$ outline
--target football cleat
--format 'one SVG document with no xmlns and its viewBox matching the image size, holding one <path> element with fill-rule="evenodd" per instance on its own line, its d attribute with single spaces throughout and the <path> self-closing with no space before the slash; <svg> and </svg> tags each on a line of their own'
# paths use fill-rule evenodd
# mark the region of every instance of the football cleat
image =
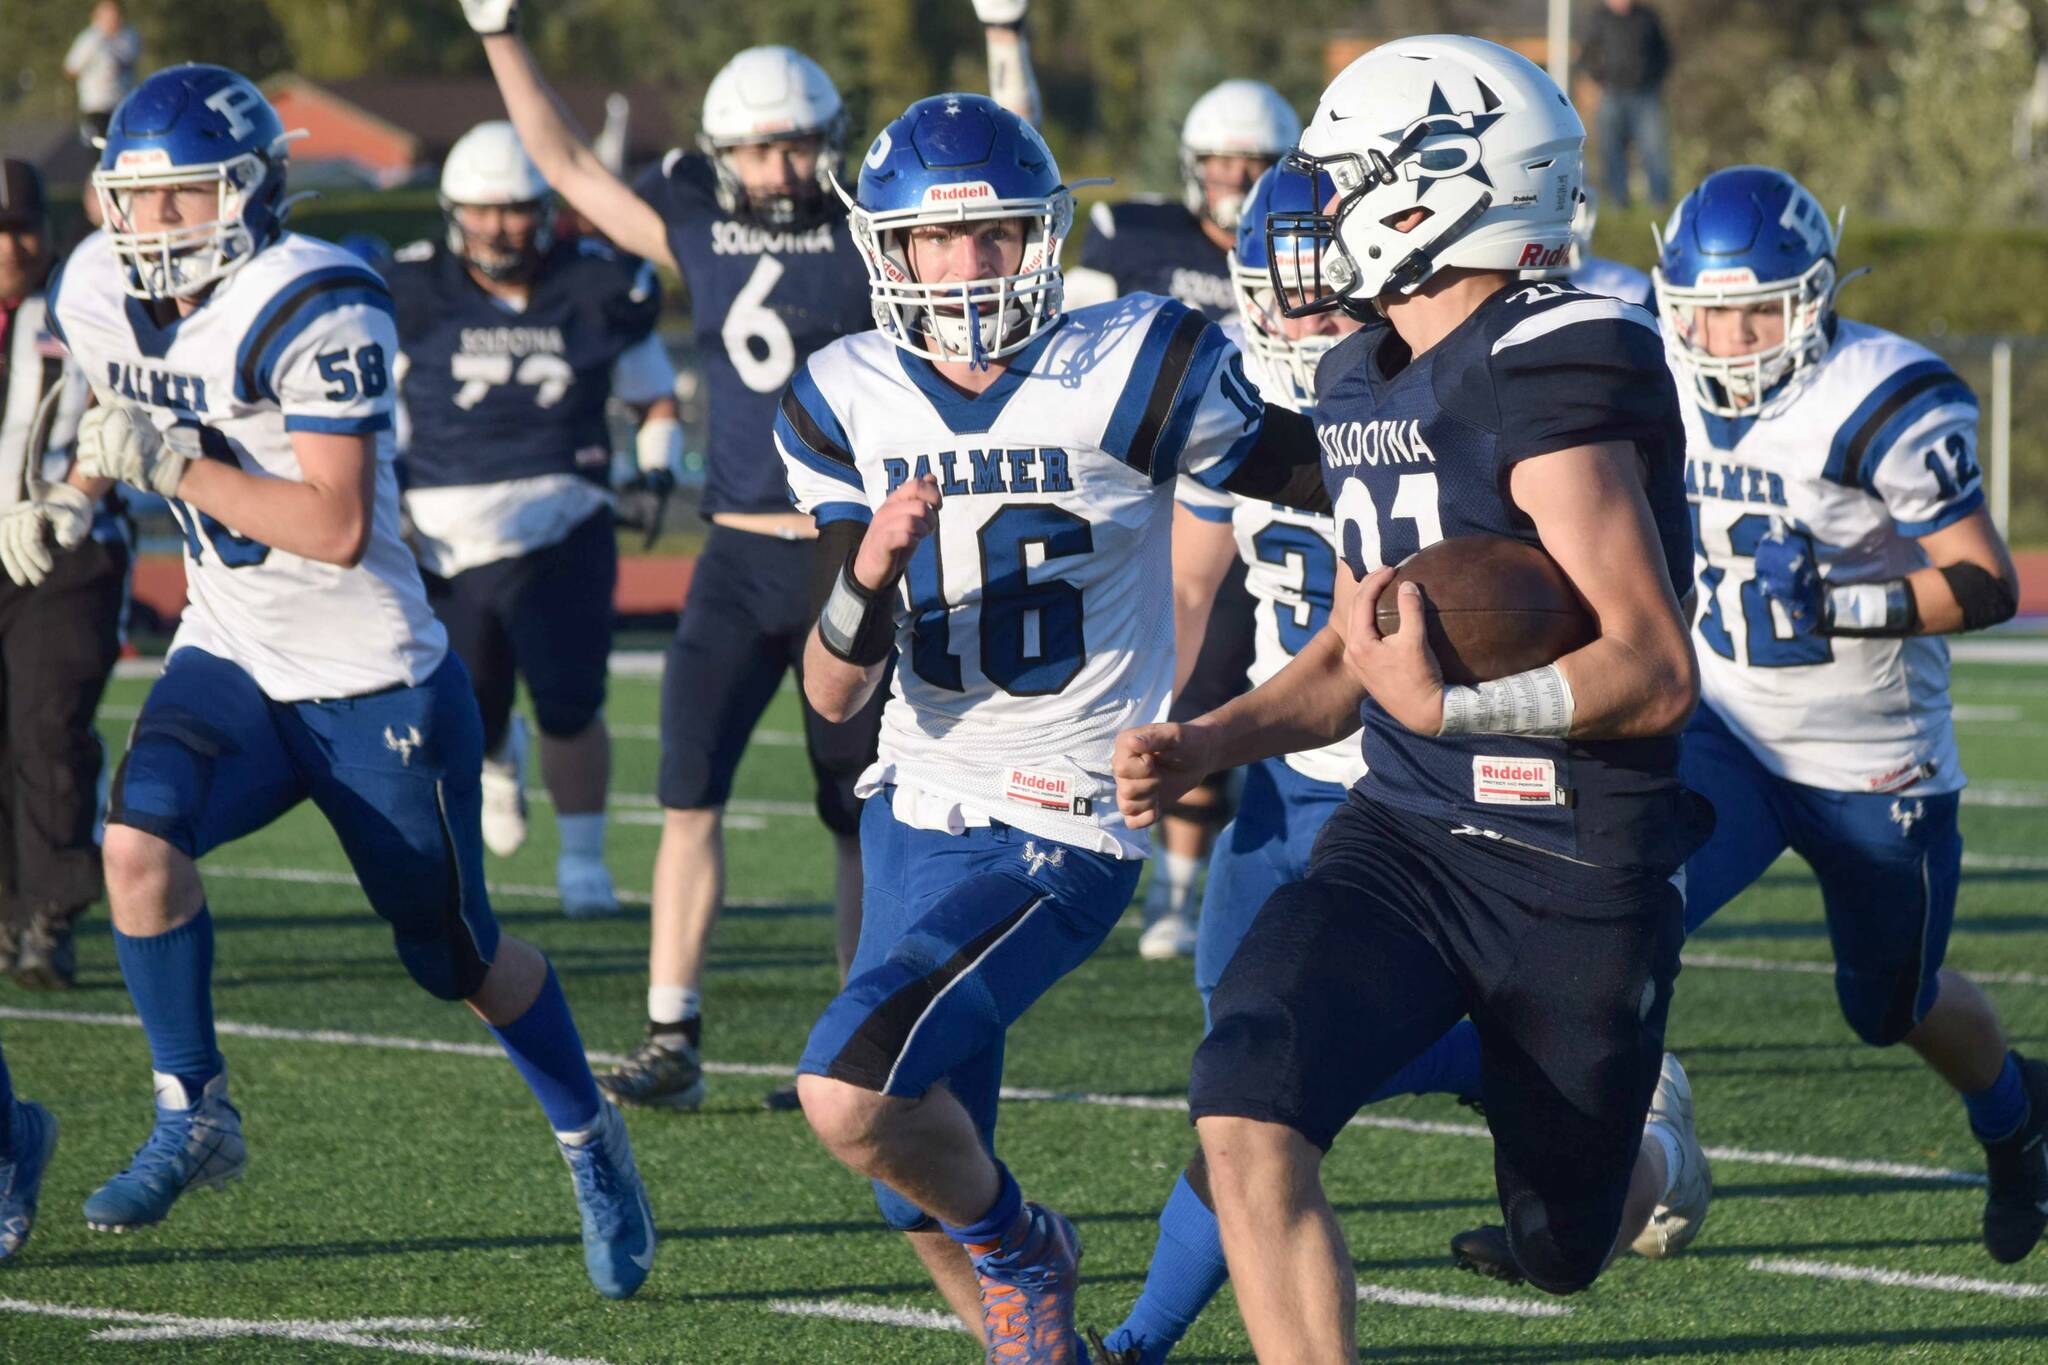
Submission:
<svg viewBox="0 0 2048 1365">
<path fill-rule="evenodd" d="M 11 1157 L 0 1161 L 0 1261 L 12 1255 L 25 1244 L 34 1223 L 42 1180 L 58 1142 L 58 1123 L 52 1114 L 41 1105 L 26 1101 L 15 1101 L 10 1121 Z"/>
<path fill-rule="evenodd" d="M 562 912 L 571 919 L 587 919 L 617 915 L 621 909 L 608 868 L 600 859 L 562 855 L 557 862 L 557 882 Z"/>
<path fill-rule="evenodd" d="M 127 1168 L 106 1182 L 87 1199 L 83 1212 L 89 1228 L 117 1232 L 162 1221 L 182 1193 L 196 1187 L 219 1189 L 243 1174 L 248 1161 L 239 1112 L 228 1100 L 225 1070 L 208 1081 L 196 1098 L 177 1077 L 155 1072 L 156 1125 Z"/>
<path fill-rule="evenodd" d="M 1713 1189 L 1710 1165 L 1695 1132 L 1693 1100 L 1688 1078 L 1676 1057 L 1666 1052 L 1647 1118 L 1650 1123 L 1662 1122 L 1678 1139 L 1683 1162 L 1670 1188 L 1632 1244 L 1632 1249 L 1644 1257 L 1659 1259 L 1679 1254 L 1693 1241 L 1707 1217 Z"/>
<path fill-rule="evenodd" d="M 1522 1283 L 1525 1277 L 1514 1259 L 1504 1227 L 1496 1225 L 1487 1225 L 1458 1234 L 1452 1238 L 1450 1248 L 1453 1261 L 1457 1268 L 1508 1284 Z"/>
<path fill-rule="evenodd" d="M 487 847 L 497 856 L 509 857 L 521 847 L 528 834 L 527 807 L 524 786 L 529 744 L 524 717 L 514 715 L 511 719 L 507 734 L 497 753 L 486 757 L 481 771 L 482 813 L 482 836 Z"/>
<path fill-rule="evenodd" d="M 11 974 L 16 984 L 29 990 L 65 990 L 74 985 L 76 973 L 76 953 L 72 918 L 69 914 L 45 913 L 35 917 L 20 938 L 11 967 Z"/>
<path fill-rule="evenodd" d="M 794 1112 L 801 1111 L 802 1103 L 797 1083 L 793 1080 L 778 1085 L 769 1091 L 763 1098 L 763 1107 L 772 1112 Z"/>
<path fill-rule="evenodd" d="M 2021 1059 L 2022 1074 L 2030 1105 L 2028 1118 L 2010 1136 L 1985 1144 L 1988 1189 L 1983 1221 L 1983 1238 L 1991 1257 L 2001 1263 L 2015 1263 L 2029 1254 L 2048 1226 L 2048 1062 Z"/>
<path fill-rule="evenodd" d="M 1061 1214 L 1030 1202 L 1023 1207 L 1028 1224 L 1018 1245 L 1004 1252 L 995 1243 L 969 1247 L 980 1285 L 988 1365 L 1086 1365 L 1088 1358 L 1073 1321 L 1082 1242 L 1070 1221 Z"/>
<path fill-rule="evenodd" d="M 622 1064 L 597 1076 L 597 1085 L 615 1102 L 625 1105 L 691 1111 L 700 1107 L 707 1087 L 697 1051 L 679 1034 L 657 1034 L 651 1024 L 641 1045 Z"/>
<path fill-rule="evenodd" d="M 1106 1339 L 1094 1329 L 1088 1329 L 1086 1336 L 1092 1356 L 1093 1365 L 1147 1365 L 1143 1347 L 1135 1343 L 1117 1346 L 1108 1345 L 1108 1340 L 1116 1340 L 1120 1334 L 1113 1332 L 1110 1339 Z"/>
<path fill-rule="evenodd" d="M 631 1296 L 645 1280 L 655 1259 L 656 1231 L 646 1192 L 636 1166 L 622 1116 L 616 1106 L 603 1100 L 597 1122 L 575 1133 L 557 1134 L 558 1147 L 570 1170 L 580 1216 L 587 1274 L 603 1296 L 620 1300 Z"/>
<path fill-rule="evenodd" d="M 1167 912 L 1145 926 L 1139 939 L 1138 951 L 1141 958 L 1150 961 L 1161 961 L 1192 957 L 1197 947 L 1197 926 L 1183 913 Z"/>
</svg>

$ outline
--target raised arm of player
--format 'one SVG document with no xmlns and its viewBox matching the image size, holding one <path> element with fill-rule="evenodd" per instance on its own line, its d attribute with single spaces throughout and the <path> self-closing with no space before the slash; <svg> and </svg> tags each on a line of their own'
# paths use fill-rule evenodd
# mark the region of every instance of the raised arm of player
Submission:
<svg viewBox="0 0 2048 1365">
<path fill-rule="evenodd" d="M 483 45 L 507 111 L 526 150 L 550 185 L 622 251 L 677 270 L 662 218 L 628 184 L 604 166 L 538 70 L 531 51 L 515 31 L 483 35 Z"/>
<path fill-rule="evenodd" d="M 1040 95 L 1023 26 L 1029 0 L 973 0 L 977 16 L 984 25 L 990 93 L 999 104 L 1035 126 L 1041 122 L 1042 110 Z"/>
</svg>

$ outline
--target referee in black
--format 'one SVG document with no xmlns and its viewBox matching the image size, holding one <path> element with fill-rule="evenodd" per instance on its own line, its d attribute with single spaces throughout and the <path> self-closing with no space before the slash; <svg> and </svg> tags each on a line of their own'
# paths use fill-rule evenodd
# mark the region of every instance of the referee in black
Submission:
<svg viewBox="0 0 2048 1365">
<path fill-rule="evenodd" d="M 48 554 L 27 556 L 49 566 L 21 575 L 38 580 L 28 585 L 0 576 L 0 967 L 25 989 L 63 989 L 75 978 L 75 919 L 102 894 L 101 861 L 95 837 L 98 780 L 103 759 L 92 721 L 120 648 L 120 619 L 130 554 L 124 522 L 104 502 L 72 525 L 89 528 L 72 548 L 61 548 L 50 527 L 33 529 Z M 82 374 L 63 390 L 45 440 L 34 429 L 40 403 L 73 368 L 47 326 L 44 290 L 52 272 L 46 200 L 40 176 L 28 161 L 0 158 L 0 520 L 23 525 L 26 478 L 61 474 L 87 398 Z M 24 463 L 48 450 L 59 452 L 52 469 L 24 469 Z M 9 576 L 20 571 L 21 556 L 8 554 Z"/>
</svg>

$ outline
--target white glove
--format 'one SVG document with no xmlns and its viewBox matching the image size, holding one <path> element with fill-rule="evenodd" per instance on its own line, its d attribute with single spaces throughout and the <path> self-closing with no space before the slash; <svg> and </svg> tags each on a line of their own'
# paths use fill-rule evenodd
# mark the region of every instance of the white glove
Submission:
<svg viewBox="0 0 2048 1365">
<path fill-rule="evenodd" d="M 1029 5 L 1029 0 L 973 0 L 977 17 L 984 26 L 1018 26 L 1024 21 Z"/>
<path fill-rule="evenodd" d="M 81 420 L 77 439 L 76 470 L 85 477 L 111 479 L 174 500 L 188 463 L 199 455 L 196 431 L 191 427 L 174 428 L 171 436 L 160 432 L 143 408 L 117 403 L 90 409 Z"/>
<path fill-rule="evenodd" d="M 65 483 L 52 484 L 33 479 L 29 483 L 29 499 L 13 504 L 0 519 L 0 565 L 14 582 L 23 587 L 35 587 L 51 573 L 55 560 L 49 543 L 54 540 L 57 551 L 69 551 L 84 541 L 90 532 L 94 509 L 93 498 Z"/>
<path fill-rule="evenodd" d="M 460 0 L 465 17 L 473 31 L 482 36 L 493 36 L 516 32 L 518 27 L 518 0 Z"/>
</svg>

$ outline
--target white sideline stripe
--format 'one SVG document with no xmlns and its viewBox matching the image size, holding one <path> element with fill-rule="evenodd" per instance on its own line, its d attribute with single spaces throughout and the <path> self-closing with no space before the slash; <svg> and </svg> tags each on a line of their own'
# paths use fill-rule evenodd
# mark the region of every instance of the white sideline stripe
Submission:
<svg viewBox="0 0 2048 1365">
<path fill-rule="evenodd" d="M 1523 1300 L 1498 1296 L 1466 1296 L 1441 1294 L 1370 1284 L 1358 1284 L 1356 1294 L 1359 1301 L 1392 1305 L 1537 1318 L 1562 1317 L 1575 1311 L 1568 1305 Z"/>
<path fill-rule="evenodd" d="M 1971 638 L 1950 641 L 1949 648 L 1952 659 L 1964 663 L 2039 664 L 2048 663 L 2048 639 L 1997 639 Z"/>
<path fill-rule="evenodd" d="M 1682 965 L 1689 967 L 1800 974 L 1832 975 L 1835 967 L 1829 962 L 1775 959 L 1714 954 L 1696 954 L 1688 952 L 1682 956 Z M 1957 968 L 1973 981 L 1983 983 L 2048 986 L 2048 976 L 2025 972 L 1987 971 Z"/>
<path fill-rule="evenodd" d="M 659 650 L 614 650 L 608 656 L 607 667 L 610 675 L 627 678 L 659 680 L 662 673 L 666 652 Z M 162 671 L 165 659 L 153 656 L 118 660 L 113 674 L 117 679 L 132 680 L 155 679 Z"/>
<path fill-rule="evenodd" d="M 385 1332 L 435 1332 L 475 1328 L 476 1323 L 464 1318 L 363 1318 L 335 1321 L 212 1318 L 66 1305 L 0 1298 L 0 1311 L 80 1321 L 127 1325 L 106 1327 L 90 1334 L 89 1340 L 127 1342 L 177 1340 L 220 1340 L 251 1337 L 271 1338 L 435 1358 L 488 1363 L 492 1365 L 609 1365 L 601 1359 L 560 1357 L 538 1351 L 507 1351 L 457 1346 L 378 1335 Z"/>
<path fill-rule="evenodd" d="M 279 881 L 313 885 L 360 886 L 353 872 L 293 868 L 265 868 L 226 866 L 201 863 L 199 869 L 203 876 Z M 553 900 L 559 897 L 558 887 L 538 884 L 486 882 L 486 890 L 493 896 L 530 897 Z M 771 908 L 790 904 L 788 898 L 726 898 L 723 903 L 729 907 L 752 908 Z M 651 892 L 637 890 L 620 890 L 615 893 L 623 904 L 649 904 Z"/>
<path fill-rule="evenodd" d="M 1953 720 L 1959 723 L 1991 723 L 2017 721 L 2023 716 L 2023 708 L 2017 705 L 1952 703 L 1951 711 Z"/>
<path fill-rule="evenodd" d="M 1992 1281 L 1953 1275 L 1929 1275 L 1819 1261 L 1776 1258 L 1753 1258 L 1746 1267 L 1753 1271 L 1878 1284 L 1883 1286 L 1932 1290 L 1940 1292 L 1980 1294 L 2011 1298 L 2048 1298 L 2048 1285 Z"/>
<path fill-rule="evenodd" d="M 1704 1150 L 1715 1160 L 1851 1174 L 1937 1180 L 1957 1184 L 1984 1184 L 1982 1174 L 1923 1165 L 1710 1146 Z M 328 1030 L 303 1030 L 219 1020 L 214 1027 L 219 1034 L 275 1041 L 306 1042 L 493 1058 L 503 1055 L 496 1046 Z M 1004 1086 L 1001 1098 L 1021 1102 L 1056 1102 L 1145 1111 L 1185 1113 L 1186 1102 L 1180 1099 Z M 1346 1126 L 1423 1135 L 1491 1138 L 1485 1126 L 1360 1114 Z M 94 1011 L 77 1012 L 0 1006 L 0 1020 L 141 1027 L 138 1016 Z M 716 1074 L 787 1077 L 795 1071 L 790 1065 L 706 1062 L 703 1070 Z M 616 1054 L 591 1052 L 591 1060 L 612 1065 L 622 1059 Z"/>
<path fill-rule="evenodd" d="M 967 1327 L 954 1315 L 933 1310 L 910 1308 L 892 1308 L 841 1300 L 776 1300 L 769 1303 L 770 1310 L 780 1314 L 828 1318 L 864 1324 L 949 1331 L 966 1333 Z"/>
</svg>

